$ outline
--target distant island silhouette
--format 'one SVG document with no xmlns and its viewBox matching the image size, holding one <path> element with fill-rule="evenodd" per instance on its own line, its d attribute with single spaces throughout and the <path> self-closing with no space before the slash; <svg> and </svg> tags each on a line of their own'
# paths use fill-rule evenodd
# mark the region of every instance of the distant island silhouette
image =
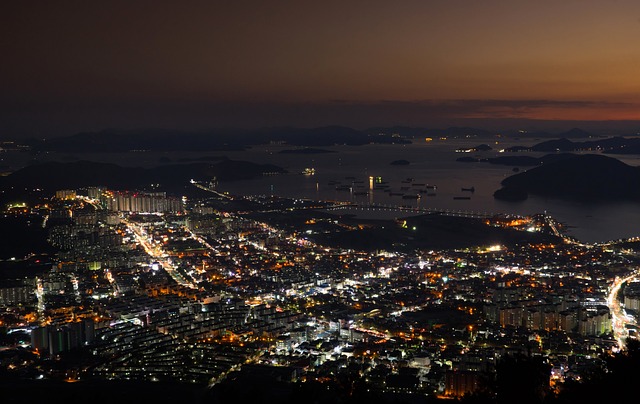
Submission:
<svg viewBox="0 0 640 404">
<path fill-rule="evenodd" d="M 255 146 L 275 143 L 306 148 L 340 145 L 395 144 L 409 144 L 415 140 L 422 141 L 429 138 L 500 139 L 506 138 L 515 139 L 551 139 L 532 146 L 514 146 L 504 151 L 558 151 L 601 150 L 608 153 L 638 153 L 640 146 L 640 137 L 635 133 L 631 133 L 624 137 L 620 135 L 613 137 L 598 136 L 577 128 L 555 134 L 547 132 L 505 131 L 495 131 L 470 127 L 420 128 L 400 126 L 376 127 L 365 129 L 356 129 L 344 126 L 330 125 L 311 128 L 275 127 L 252 129 L 242 129 L 234 128 L 193 131 L 162 129 L 105 129 L 100 131 L 79 133 L 43 139 L 35 138 L 24 139 L 19 142 L 34 151 L 87 152 L 166 151 L 230 151 L 245 150 Z M 491 150 L 489 144 L 480 144 L 473 149 L 480 151 Z M 582 142 L 574 142 L 568 139 L 590 139 Z"/>
<path fill-rule="evenodd" d="M 603 153 L 618 154 L 640 154 L 640 138 L 634 137 L 630 138 L 619 136 L 605 138 L 580 142 L 574 142 L 565 137 L 557 139 L 549 140 L 530 146 L 513 146 L 505 149 L 505 152 L 531 151 L 536 152 L 561 152 L 584 151 L 598 151 Z"/>
<path fill-rule="evenodd" d="M 522 200 L 527 198 L 529 194 L 542 195 L 564 199 L 588 201 L 625 200 L 640 200 L 640 168 L 628 165 L 614 158 L 598 154 L 572 155 L 568 154 L 557 160 L 546 162 L 528 170 L 506 178 L 501 182 L 502 188 L 493 193 L 495 198 L 505 200 Z"/>
<path fill-rule="evenodd" d="M 47 139 L 31 139 L 25 142 L 33 151 L 88 152 L 164 151 L 224 151 L 245 150 L 254 146 L 275 143 L 306 147 L 316 147 L 338 145 L 362 145 L 374 143 L 394 144 L 408 144 L 410 140 L 390 134 L 370 134 L 364 131 L 342 126 L 325 126 L 314 128 L 296 128 L 288 127 L 256 129 L 252 130 L 230 129 L 195 132 L 159 129 L 135 130 L 121 130 L 111 129 L 95 132 L 85 132 L 72 135 Z"/>
</svg>

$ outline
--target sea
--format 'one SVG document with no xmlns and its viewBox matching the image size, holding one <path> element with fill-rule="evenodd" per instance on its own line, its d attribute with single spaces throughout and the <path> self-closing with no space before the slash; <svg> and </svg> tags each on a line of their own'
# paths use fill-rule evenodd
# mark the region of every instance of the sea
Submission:
<svg viewBox="0 0 640 404">
<path fill-rule="evenodd" d="M 505 178 L 531 168 L 491 164 L 487 162 L 457 162 L 460 157 L 484 158 L 511 155 L 543 156 L 549 153 L 523 152 L 505 152 L 506 148 L 513 146 L 531 146 L 546 139 L 523 138 L 519 139 L 472 138 L 453 138 L 413 139 L 411 144 L 394 144 L 340 145 L 317 147 L 324 153 L 284 153 L 301 148 L 284 144 L 268 144 L 237 151 L 168 152 L 146 151 L 134 151 L 123 153 L 44 153 L 6 152 L 0 153 L 0 164 L 14 169 L 37 162 L 85 160 L 114 163 L 126 166 L 151 167 L 163 164 L 178 164 L 204 157 L 221 157 L 263 164 L 271 164 L 287 169 L 287 174 L 267 175 L 253 179 L 217 183 L 216 190 L 234 195 L 266 195 L 314 200 L 354 202 L 362 206 L 385 206 L 389 208 L 373 210 L 356 209 L 353 213 L 362 217 L 389 218 L 407 216 L 407 210 L 394 210 L 393 207 L 409 207 L 467 213 L 528 215 L 547 213 L 566 226 L 566 234 L 585 243 L 599 243 L 640 236 L 640 203 L 631 201 L 591 202 L 576 200 L 567 200 L 531 195 L 524 201 L 512 202 L 497 200 L 492 196 Z M 640 155 L 610 155 L 631 166 L 640 166 Z M 477 145 L 488 145 L 492 149 L 484 151 L 472 151 Z M 410 199 L 401 196 L 407 194 L 420 196 Z M 407 164 L 392 164 L 403 159 Z"/>
</svg>

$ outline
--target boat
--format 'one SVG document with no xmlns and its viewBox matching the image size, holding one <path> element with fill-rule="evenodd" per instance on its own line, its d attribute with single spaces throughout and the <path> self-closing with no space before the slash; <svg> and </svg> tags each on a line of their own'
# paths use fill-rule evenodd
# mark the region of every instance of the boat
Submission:
<svg viewBox="0 0 640 404">
<path fill-rule="evenodd" d="M 315 168 L 310 167 L 306 167 L 302 172 L 303 175 L 315 175 Z"/>
<path fill-rule="evenodd" d="M 418 194 L 405 194 L 401 196 L 403 197 L 401 198 L 406 199 L 419 199 L 420 197 L 420 195 Z"/>
<path fill-rule="evenodd" d="M 475 189 L 473 186 L 469 188 L 462 187 L 461 190 L 464 191 L 474 192 L 475 190 Z"/>
<path fill-rule="evenodd" d="M 389 195 L 392 196 L 400 196 L 404 195 L 404 193 L 400 192 L 389 192 Z"/>
<path fill-rule="evenodd" d="M 454 196 L 453 199 L 456 200 L 468 200 L 472 198 L 468 196 L 467 196 Z"/>
</svg>

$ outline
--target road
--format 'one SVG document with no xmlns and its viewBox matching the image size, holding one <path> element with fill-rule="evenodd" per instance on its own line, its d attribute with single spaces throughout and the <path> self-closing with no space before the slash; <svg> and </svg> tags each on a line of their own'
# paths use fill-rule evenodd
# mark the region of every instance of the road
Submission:
<svg viewBox="0 0 640 404">
<path fill-rule="evenodd" d="M 607 304 L 610 310 L 612 321 L 613 334 L 618 344 L 620 350 L 624 349 L 625 345 L 625 340 L 628 336 L 628 332 L 627 325 L 637 325 L 636 321 L 632 317 L 627 315 L 618 298 L 618 295 L 621 288 L 625 283 L 635 280 L 640 276 L 637 268 L 632 274 L 622 278 L 616 277 L 616 278 L 611 286 L 607 300 Z"/>
<path fill-rule="evenodd" d="M 160 247 L 150 242 L 143 227 L 124 218 L 122 221 L 132 232 L 135 236 L 137 242 L 145 249 L 146 253 L 157 261 L 162 267 L 178 284 L 192 288 L 196 287 L 193 283 L 188 280 L 178 271 L 176 269 L 167 255 Z"/>
</svg>

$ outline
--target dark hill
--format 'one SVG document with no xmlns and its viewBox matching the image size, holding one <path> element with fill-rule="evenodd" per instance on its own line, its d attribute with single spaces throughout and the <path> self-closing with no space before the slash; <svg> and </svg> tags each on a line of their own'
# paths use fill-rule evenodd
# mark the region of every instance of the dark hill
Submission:
<svg viewBox="0 0 640 404">
<path fill-rule="evenodd" d="M 640 168 L 630 166 L 614 158 L 595 154 L 588 154 L 584 155 L 578 155 L 543 164 L 527 171 L 508 177 L 502 181 L 503 190 L 493 195 L 499 199 L 501 194 L 526 193 L 550 196 L 567 199 L 596 200 L 630 199 L 635 200 L 640 199 Z"/>
<path fill-rule="evenodd" d="M 391 134 L 397 133 L 402 136 L 413 138 L 419 138 L 427 136 L 432 137 L 438 137 L 442 136 L 462 138 L 473 137 L 490 137 L 495 136 L 494 132 L 479 128 L 467 127 L 463 127 L 429 128 L 420 127 L 398 126 L 391 126 L 387 127 L 372 127 L 364 130 L 371 135 L 375 135 L 380 133 Z"/>
<path fill-rule="evenodd" d="M 544 234 L 519 231 L 512 229 L 505 229 L 486 225 L 482 219 L 447 216 L 435 214 L 423 215 L 405 218 L 407 224 L 404 228 L 389 220 L 365 220 L 354 218 L 352 222 L 360 224 L 357 230 L 340 230 L 319 233 L 308 237 L 322 245 L 367 251 L 388 250 L 409 252 L 418 249 L 444 249 L 469 248 L 499 244 L 511 247 L 522 244 L 546 242 L 560 242 L 557 237 Z"/>
<path fill-rule="evenodd" d="M 269 138 L 275 141 L 281 141 L 289 144 L 303 146 L 328 146 L 337 144 L 354 145 L 361 145 L 370 143 L 370 137 L 364 132 L 347 127 L 335 126 L 320 127 L 308 129 L 304 128 L 285 128 L 266 131 Z"/>
<path fill-rule="evenodd" d="M 126 130 L 107 129 L 102 131 L 94 132 L 84 132 L 72 135 L 32 142 L 31 149 L 38 150 L 72 152 L 121 152 L 135 150 L 160 150 L 181 151 L 196 150 L 200 151 L 223 150 L 242 150 L 253 144 L 265 142 L 258 133 L 251 134 L 237 130 L 232 131 L 192 132 L 149 129 L 124 131 Z"/>
<path fill-rule="evenodd" d="M 567 138 L 581 138 L 590 137 L 593 135 L 588 132 L 579 128 L 573 128 L 565 132 L 559 134 L 560 137 Z"/>
<path fill-rule="evenodd" d="M 199 163 L 168 165 L 148 169 L 137 167 L 122 167 L 115 164 L 82 161 L 66 163 L 52 162 L 32 165 L 19 170 L 6 177 L 0 177 L 0 186 L 5 189 L 12 187 L 28 188 L 41 188 L 51 192 L 60 189 L 75 189 L 90 186 L 104 186 L 116 189 L 146 189 L 152 184 L 159 184 L 159 189 L 169 192 L 177 191 L 189 186 L 191 179 L 200 180 L 211 180 L 214 176 L 219 181 L 229 181 L 252 178 L 269 173 L 286 173 L 284 169 L 272 165 L 230 160 L 223 160 L 216 163 Z"/>
<path fill-rule="evenodd" d="M 595 136 L 595 135 L 582 129 L 573 127 L 574 128 L 564 131 L 559 132 L 539 131 L 541 130 L 527 131 L 523 132 L 519 130 L 513 131 L 503 131 L 510 137 L 515 138 L 519 138 L 523 137 L 528 138 L 548 138 L 546 139 L 555 138 L 589 138 Z"/>
<path fill-rule="evenodd" d="M 589 151 L 600 151 L 604 153 L 621 154 L 634 154 L 640 152 L 640 138 L 628 138 L 617 136 L 607 138 L 578 142 L 571 141 L 566 137 L 544 141 L 531 146 L 513 146 L 504 150 L 512 152 L 516 151 L 556 152 Z"/>
<path fill-rule="evenodd" d="M 390 135 L 371 135 L 363 131 L 341 126 L 325 126 L 313 128 L 278 127 L 249 130 L 231 129 L 222 129 L 203 132 L 194 132 L 158 129 L 124 130 L 111 129 L 95 132 L 85 132 L 67 136 L 41 140 L 32 139 L 28 145 L 35 151 L 90 152 L 119 152 L 135 150 L 174 151 L 204 151 L 243 150 L 256 145 L 268 144 L 273 142 L 299 146 L 327 146 L 339 144 L 350 145 L 362 145 L 372 143 L 410 143 L 410 141 Z"/>
<path fill-rule="evenodd" d="M 533 146 L 531 150 L 538 151 L 594 151 L 599 150 L 605 152 L 612 152 L 621 151 L 631 147 L 636 147 L 640 145 L 640 139 L 634 138 L 629 139 L 622 137 L 610 137 L 612 138 L 600 139 L 591 141 L 577 142 L 573 142 L 565 138 L 543 142 Z"/>
<path fill-rule="evenodd" d="M 535 145 L 530 149 L 537 152 L 542 151 L 546 152 L 555 151 L 570 151 L 575 150 L 575 143 L 565 138 L 563 138 L 556 140 L 549 140 Z"/>
<path fill-rule="evenodd" d="M 492 150 L 492 147 L 486 144 L 480 144 L 474 148 L 474 150 L 479 151 L 488 151 Z"/>
</svg>

